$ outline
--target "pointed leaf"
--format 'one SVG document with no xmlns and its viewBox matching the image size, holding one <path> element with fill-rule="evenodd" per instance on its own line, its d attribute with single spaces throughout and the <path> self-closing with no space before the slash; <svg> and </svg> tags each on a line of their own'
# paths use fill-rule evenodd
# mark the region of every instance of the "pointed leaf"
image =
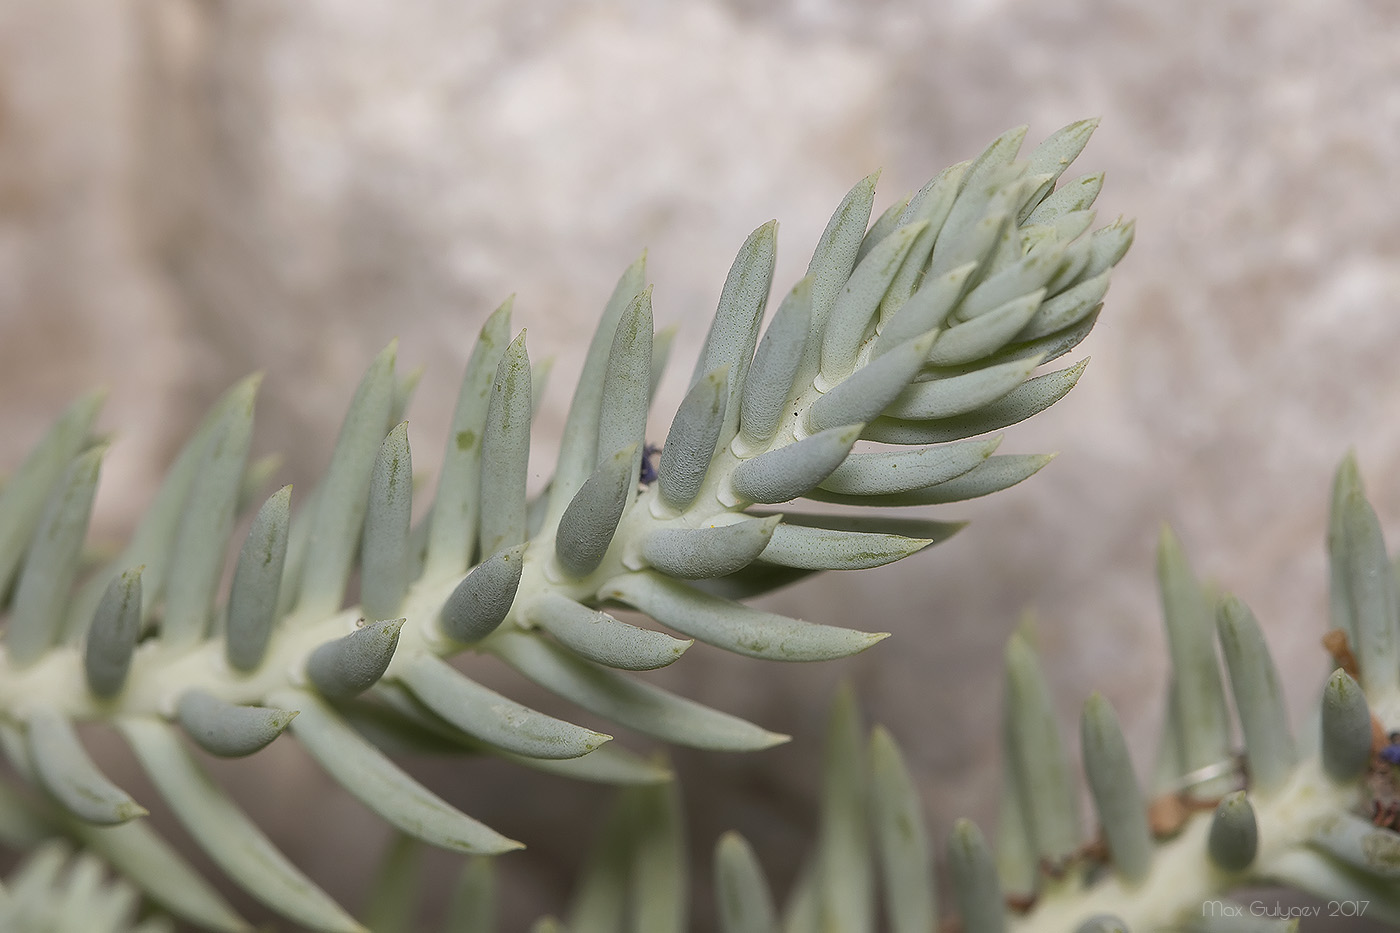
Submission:
<svg viewBox="0 0 1400 933">
<path fill-rule="evenodd" d="M 620 673 L 592 664 L 538 638 L 524 633 L 500 632 L 491 640 L 490 649 L 522 674 L 550 691 L 614 722 L 680 746 L 716 750 L 757 750 L 786 742 L 789 737 L 769 732 L 730 715 L 706 707 Z"/>
<path fill-rule="evenodd" d="M 979 369 L 965 374 L 915 383 L 906 388 L 883 412 L 886 417 L 917 420 L 944 419 L 967 414 L 995 402 L 1025 382 L 1041 361 L 1036 355 L 1028 358 Z"/>
<path fill-rule="evenodd" d="M 75 401 L 59 417 L 17 470 L 0 489 L 0 593 L 7 593 L 39 524 L 47 502 L 65 475 L 65 469 L 83 448 L 106 393 L 94 392 Z"/>
<path fill-rule="evenodd" d="M 1330 677 L 1323 694 L 1321 722 L 1321 759 L 1327 773 L 1336 781 L 1345 782 L 1354 780 L 1365 772 L 1369 764 L 1372 750 L 1372 733 L 1371 716 L 1364 692 L 1356 682 L 1342 670 L 1336 670 Z"/>
<path fill-rule="evenodd" d="M 976 263 L 966 263 L 936 277 L 926 276 L 922 285 L 886 322 L 875 345 L 874 356 L 880 356 L 906 341 L 944 325 L 960 299 L 977 267 Z"/>
<path fill-rule="evenodd" d="M 1070 212 L 1086 210 L 1092 206 L 1101 190 L 1104 179 L 1104 172 L 1099 172 L 1078 177 L 1061 186 L 1037 205 L 1023 220 L 1023 225 L 1051 223 L 1059 217 Z"/>
<path fill-rule="evenodd" d="M 720 437 L 725 441 L 734 435 L 739 419 L 738 395 L 748 374 L 771 285 L 776 253 L 776 221 L 771 221 L 751 233 L 734 260 L 723 288 L 716 313 L 706 337 L 691 379 L 692 386 L 708 373 L 723 365 L 729 365 L 728 393 L 725 421 Z"/>
<path fill-rule="evenodd" d="M 469 359 L 456 403 L 432 509 L 425 574 L 431 578 L 464 572 L 471 560 L 476 536 L 480 502 L 481 443 L 492 384 L 500 358 L 508 341 L 513 298 L 508 298 L 484 323 Z"/>
<path fill-rule="evenodd" d="M 1099 275 L 1080 282 L 1045 300 L 1030 321 L 1014 338 L 1019 341 L 1033 340 L 1078 324 L 1100 307 L 1110 284 L 1110 272 L 1106 271 Z"/>
<path fill-rule="evenodd" d="M 72 724 L 65 715 L 50 707 L 37 705 L 28 715 L 26 725 L 29 753 L 39 780 L 61 805 L 76 817 L 90 823 L 114 825 L 145 815 L 147 811 L 101 773 L 83 748 Z"/>
<path fill-rule="evenodd" d="M 645 612 L 669 627 L 707 643 L 739 654 L 782 661 L 805 661 L 826 660 L 858 653 L 886 637 L 887 633 L 869 633 L 806 622 L 736 604 L 650 572 L 619 575 L 611 580 L 598 592 L 601 598 L 618 600 Z"/>
<path fill-rule="evenodd" d="M 935 542 L 932 538 L 917 538 L 891 534 L 843 531 L 817 527 L 806 527 L 784 523 L 777 527 L 760 557 L 766 563 L 810 570 L 844 570 L 865 569 L 890 563 L 908 556 Z"/>
<path fill-rule="evenodd" d="M 222 757 L 241 757 L 255 753 L 269 744 L 281 734 L 296 715 L 295 711 L 233 704 L 196 688 L 182 693 L 176 708 L 178 721 L 190 737 L 208 753 Z"/>
<path fill-rule="evenodd" d="M 923 421 L 908 421 L 885 417 L 878 418 L 868 424 L 862 435 L 863 439 L 896 444 L 938 443 L 976 436 L 1012 425 L 1038 414 L 1068 394 L 1089 364 L 1087 358 L 1073 366 L 1032 378 L 989 404 L 966 414 Z M 940 382 L 918 383 L 912 390 L 924 385 L 937 386 Z"/>
<path fill-rule="evenodd" d="M 388 618 L 397 613 L 407 591 L 409 582 L 409 535 L 412 506 L 412 459 L 407 434 L 408 422 L 401 422 L 388 433 L 380 447 L 371 477 L 361 552 L 361 604 L 367 618 L 378 620 Z"/>
<path fill-rule="evenodd" d="M 818 501 L 867 506 L 902 506 L 940 504 L 984 496 L 1010 487 L 1033 475 L 1053 459 L 1053 455 L 995 455 L 958 477 L 915 491 L 885 495 L 857 496 L 834 493 L 819 488 L 808 493 L 806 497 Z"/>
<path fill-rule="evenodd" d="M 722 835 L 715 849 L 714 869 L 716 910 L 721 933 L 775 933 L 777 926 L 777 915 L 770 889 L 762 869 L 746 839 L 732 831 Z"/>
<path fill-rule="evenodd" d="M 725 419 L 728 393 L 728 365 L 722 365 L 708 373 L 690 388 L 675 415 L 657 465 L 657 480 L 660 498 L 673 509 L 682 510 L 691 504 L 698 494 L 708 472 Z M 755 376 L 764 375 L 761 370 L 755 370 Z"/>
<path fill-rule="evenodd" d="M 1072 123 L 1058 130 L 1045 139 L 1031 154 L 1028 160 L 1028 174 L 1049 174 L 1051 178 L 1043 190 L 1047 193 L 1054 187 L 1054 183 L 1081 152 L 1099 123 L 1099 118 L 1089 118 Z M 1034 216 L 1033 209 L 1043 194 L 1031 199 L 1022 215 Z"/>
<path fill-rule="evenodd" d="M 1377 516 L 1366 499 L 1354 457 L 1346 458 L 1338 472 L 1338 517 L 1335 521 L 1344 558 L 1340 566 L 1340 579 L 1345 607 L 1349 614 L 1345 628 L 1353 638 L 1361 668 L 1361 681 L 1368 691 L 1387 692 L 1400 688 L 1400 594 Z"/>
<path fill-rule="evenodd" d="M 976 157 L 972 160 L 966 173 L 964 188 L 971 188 L 983 183 L 987 179 L 995 176 L 998 170 L 1008 165 L 1016 156 L 1028 131 L 1026 124 L 1007 129 L 996 138 Z"/>
<path fill-rule="evenodd" d="M 824 430 L 791 444 L 771 450 L 739 463 L 731 473 L 731 484 L 735 494 L 752 502 L 775 503 L 787 501 L 808 492 L 833 472 L 847 456 L 864 426 L 859 424 Z"/>
<path fill-rule="evenodd" d="M 871 223 L 862 240 L 855 262 L 857 263 L 892 232 L 901 225 L 901 218 L 913 195 L 911 195 L 897 200 L 883 211 L 875 221 Z"/>
<path fill-rule="evenodd" d="M 226 659 L 232 668 L 246 672 L 256 669 L 262 662 L 276 617 L 288 545 L 291 488 L 289 484 L 269 497 L 257 514 L 241 549 L 230 592 L 226 628 Z"/>
<path fill-rule="evenodd" d="M 851 455 L 821 483 L 821 488 L 834 493 L 861 496 L 906 493 L 949 481 L 963 475 L 985 463 L 999 445 L 1002 438 L 998 435 L 988 439 L 913 449 Z"/>
<path fill-rule="evenodd" d="M 878 726 L 872 736 L 870 746 L 871 795 L 873 836 L 880 866 L 891 933 L 927 933 L 935 928 L 936 910 L 932 859 L 919 796 L 898 748 L 888 731 Z"/>
<path fill-rule="evenodd" d="M 1175 711 L 1181 767 L 1188 773 L 1230 758 L 1233 752 L 1229 717 L 1214 644 L 1214 612 L 1188 563 L 1179 541 L 1164 525 L 1158 548 L 1158 574 L 1174 680 L 1172 703 Z M 1214 790 L 1224 787 L 1224 782 L 1218 780 L 1195 790 L 1196 795 L 1208 798 L 1219 795 Z"/>
<path fill-rule="evenodd" d="M 124 573 L 112 580 L 96 610 L 93 622 L 89 628 L 84 655 L 85 673 L 89 689 L 100 698 L 109 699 L 121 691 L 125 683 L 133 653 L 139 636 L 142 602 L 141 571 L 139 567 Z"/>
<path fill-rule="evenodd" d="M 1085 704 L 1081 718 L 1081 741 L 1085 772 L 1102 831 L 1117 874 L 1128 883 L 1140 882 L 1148 873 L 1153 850 L 1153 843 L 1147 819 L 1147 809 L 1116 714 L 1107 699 L 1095 692 Z"/>
<path fill-rule="evenodd" d="M 1251 865 L 1258 851 L 1258 830 L 1256 817 L 1245 791 L 1234 791 L 1221 800 L 1215 811 L 1208 837 L 1208 852 L 1215 865 L 1228 872 L 1242 872 Z"/>
<path fill-rule="evenodd" d="M 1218 635 L 1229 672 L 1232 691 L 1242 728 L 1251 786 L 1256 793 L 1266 793 L 1282 784 L 1297 763 L 1297 755 L 1287 718 L 1287 706 L 1277 671 L 1258 624 L 1249 608 L 1233 596 L 1227 596 L 1219 605 L 1217 616 Z"/>
<path fill-rule="evenodd" d="M 306 676 L 324 696 L 334 699 L 348 698 L 363 692 L 379 680 L 391 662 L 405 618 L 370 622 L 342 637 L 322 644 L 313 651 L 306 661 Z"/>
<path fill-rule="evenodd" d="M 965 933 L 1003 933 L 1006 927 L 1001 890 L 995 863 L 980 830 L 967 819 L 959 819 L 954 824 L 948 844 L 948 860 L 955 896 Z"/>
<path fill-rule="evenodd" d="M 642 542 L 642 556 L 653 568 L 670 577 L 692 579 L 721 576 L 738 571 L 758 557 L 768 544 L 779 517 L 764 519 L 750 519 L 727 525 L 692 527 L 665 527 L 652 530 Z"/>
<path fill-rule="evenodd" d="M 957 324 L 940 332 L 927 357 L 929 363 L 935 366 L 949 366 L 970 362 L 989 355 L 1005 346 L 1032 318 L 1040 306 L 1045 293 L 1043 288 L 1014 299 L 965 323 Z"/>
<path fill-rule="evenodd" d="M 956 199 L 968 163 L 960 163 L 944 170 L 911 198 L 900 218 L 900 226 L 923 221 L 927 226 L 916 237 L 904 263 L 896 274 L 880 305 L 878 330 L 910 298 L 926 277 L 925 273 L 936 241 Z"/>
<path fill-rule="evenodd" d="M 794 389 L 794 381 L 805 352 L 811 327 L 811 298 L 812 278 L 808 276 L 798 282 L 783 300 L 760 340 L 742 390 L 740 424 L 743 438 L 751 444 L 771 439 L 777 431 L 787 399 Z"/>
<path fill-rule="evenodd" d="M 398 677 L 424 705 L 463 732 L 494 747 L 520 755 L 538 758 L 560 759 L 575 758 L 587 754 L 609 740 L 609 736 L 554 718 L 514 702 L 466 677 L 444 662 L 430 656 L 419 656 L 408 663 Z"/>
<path fill-rule="evenodd" d="M 815 249 L 806 274 L 811 277 L 811 337 L 808 342 L 809 354 L 820 349 L 828 318 L 857 265 L 857 257 L 862 254 L 864 237 L 872 210 L 875 187 L 879 176 L 878 171 L 861 180 L 846 195 L 831 217 Z M 872 243 L 872 251 L 885 241 L 887 235 Z"/>
<path fill-rule="evenodd" d="M 606 370 L 597 446 L 599 467 L 607 464 L 617 452 L 625 448 L 633 449 L 629 489 L 635 486 L 645 440 L 645 432 L 649 399 L 653 328 L 651 292 L 648 288 L 632 302 L 619 320 Z"/>
<path fill-rule="evenodd" d="M 17 585 L 10 616 L 4 635 L 11 663 L 18 668 L 28 667 L 49 649 L 58 633 L 71 586 L 78 570 L 80 551 L 86 531 L 101 462 L 106 447 L 95 447 L 79 455 L 69 463 L 45 503 Z"/>
<path fill-rule="evenodd" d="M 908 385 L 918 371 L 937 336 L 936 331 L 906 342 L 858 369 L 850 376 L 814 401 L 807 413 L 807 427 L 812 433 L 849 424 L 868 422 L 881 413 Z"/>
<path fill-rule="evenodd" d="M 1088 261 L 1077 277 L 1075 281 L 1086 281 L 1113 267 L 1120 261 L 1132 244 L 1135 233 L 1135 223 L 1131 221 L 1120 221 L 1094 231 L 1090 237 Z"/>
<path fill-rule="evenodd" d="M 213 782 L 179 742 L 172 727 L 155 719 L 129 719 L 118 721 L 121 730 L 157 789 L 203 850 L 233 881 L 260 901 L 294 921 L 332 933 L 365 933 L 364 929 L 288 861 Z"/>
<path fill-rule="evenodd" d="M 282 690 L 269 695 L 268 701 L 300 713 L 291 722 L 291 732 L 335 781 L 400 831 L 430 844 L 458 852 L 478 854 L 495 854 L 523 847 L 460 812 L 418 783 L 350 729 L 328 705 L 306 691 Z"/>
<path fill-rule="evenodd" d="M 581 487 L 559 520 L 554 542 L 555 558 L 564 571 L 575 577 L 586 577 L 598 567 L 610 547 L 620 519 L 635 490 L 636 478 L 634 466 L 639 448 L 634 444 L 615 451 Z"/>
<path fill-rule="evenodd" d="M 387 431 L 394 390 L 394 368 L 397 346 L 393 341 L 373 361 L 361 381 L 344 420 L 329 466 L 317 490 L 315 508 L 309 524 L 297 606 L 298 611 L 312 616 L 327 615 L 340 607 L 361 536 L 374 462 Z"/>
<path fill-rule="evenodd" d="M 525 613 L 526 621 L 547 631 L 562 644 L 588 660 L 611 667 L 629 670 L 652 670 L 671 664 L 692 644 L 694 640 L 679 640 L 663 633 L 631 626 L 605 613 L 585 606 L 557 593 L 545 593 L 529 605 Z"/>
<path fill-rule="evenodd" d="M 1006 698 L 1012 759 L 1009 764 L 1016 779 L 1023 814 L 1038 857 L 1057 866 L 1073 854 L 1080 844 L 1079 831 L 1078 791 L 1070 771 L 1068 757 L 1056 724 L 1053 700 L 1037 659 L 1025 636 L 1018 632 L 1009 639 L 1006 650 Z"/>
<path fill-rule="evenodd" d="M 874 325 L 874 318 L 881 302 L 919 234 L 927 228 L 928 223 L 920 221 L 905 226 L 891 234 L 859 263 L 837 298 L 825 326 L 821 349 L 821 378 L 829 386 L 834 385 L 854 372 L 858 349 Z"/>
<path fill-rule="evenodd" d="M 492 388 L 482 440 L 480 535 L 480 553 L 489 554 L 523 543 L 526 537 L 526 495 L 532 406 L 529 361 L 525 346 L 524 330 L 503 352 Z"/>
<path fill-rule="evenodd" d="M 966 322 L 1000 307 L 1008 302 L 1042 288 L 1060 268 L 1064 251 L 1055 243 L 1033 250 L 1016 261 L 986 277 L 972 289 L 958 306 L 955 317 L 958 322 Z"/>
<path fill-rule="evenodd" d="M 599 420 L 603 404 L 604 383 L 611 349 L 620 317 L 645 287 L 645 253 L 622 274 L 605 308 L 589 347 L 563 430 L 557 466 L 550 487 L 546 523 L 552 525 L 581 486 L 596 469 L 599 455 L 597 447 Z"/>
<path fill-rule="evenodd" d="M 522 544 L 493 555 L 470 572 L 455 589 L 443 606 L 438 620 L 441 631 L 453 640 L 468 644 L 474 644 L 487 636 L 505 620 L 513 604 L 520 583 L 523 567 L 523 556 L 526 546 Z"/>
</svg>

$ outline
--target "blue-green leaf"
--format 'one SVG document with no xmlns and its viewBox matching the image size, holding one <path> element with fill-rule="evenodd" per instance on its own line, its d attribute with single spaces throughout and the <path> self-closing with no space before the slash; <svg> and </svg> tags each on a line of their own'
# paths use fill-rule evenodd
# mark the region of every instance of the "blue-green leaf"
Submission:
<svg viewBox="0 0 1400 933">
<path fill-rule="evenodd" d="M 417 782 L 359 736 L 319 699 L 306 691 L 282 690 L 270 695 L 270 702 L 300 712 L 291 722 L 291 730 L 301 744 L 341 786 L 399 830 L 424 842 L 455 851 L 476 854 L 495 854 L 521 848 L 521 844 L 507 838 L 457 810 Z"/>
<path fill-rule="evenodd" d="M 456 403 L 431 513 L 425 575 L 434 578 L 463 572 L 471 560 L 476 537 L 480 502 L 481 444 L 492 383 L 509 335 L 513 297 L 508 299 L 490 315 L 483 325 L 468 362 Z"/>
<path fill-rule="evenodd" d="M 512 632 L 499 632 L 490 643 L 491 650 L 527 677 L 556 694 L 617 723 L 674 744 L 703 749 L 736 751 L 768 748 L 788 740 L 787 736 L 773 733 L 738 718 L 701 705 L 624 674 L 588 662 L 534 635 Z"/>
<path fill-rule="evenodd" d="M 663 633 L 637 627 L 621 621 L 604 612 L 587 607 L 558 593 L 545 593 L 529 605 L 524 612 L 526 621 L 547 631 L 562 644 L 588 660 L 611 667 L 629 670 L 652 670 L 671 664 L 692 644 L 694 640 L 679 640 Z"/>
<path fill-rule="evenodd" d="M 121 719 L 118 725 L 157 789 L 198 844 L 221 869 L 248 893 L 288 918 L 327 933 L 368 933 L 293 865 L 211 780 L 180 742 L 172 726 L 156 719 Z"/>
<path fill-rule="evenodd" d="M 407 591 L 409 582 L 409 536 L 412 505 L 412 458 L 407 434 L 408 422 L 401 422 L 389 432 L 381 444 L 371 476 L 361 552 L 361 606 L 367 618 L 378 620 L 388 618 L 397 613 Z"/>
<path fill-rule="evenodd" d="M 208 753 L 222 757 L 243 757 L 259 751 L 279 736 L 297 714 L 292 710 L 233 704 L 195 687 L 181 695 L 176 708 L 177 719 L 188 735 Z"/>
<path fill-rule="evenodd" d="M 444 662 L 430 656 L 413 658 L 397 676 L 425 706 L 463 732 L 492 746 L 515 754 L 538 758 L 561 759 L 576 758 L 587 754 L 609 740 L 609 736 L 549 716 L 512 701 L 468 678 Z"/>
<path fill-rule="evenodd" d="M 104 447 L 95 447 L 80 454 L 67 465 L 44 505 L 35 534 L 18 581 L 10 616 L 4 635 L 11 663 L 20 668 L 29 666 L 48 650 L 58 634 L 71 587 L 78 570 L 80 551 L 87 527 Z"/>
<path fill-rule="evenodd" d="M 291 485 L 270 496 L 255 517 L 241 550 L 230 591 L 226 629 L 226 657 L 231 667 L 244 672 L 255 670 L 262 662 L 276 618 L 288 545 Z"/>
<path fill-rule="evenodd" d="M 360 540 L 374 463 L 387 430 L 394 391 L 394 366 L 398 343 L 392 342 L 372 361 L 350 404 L 328 468 L 316 492 L 314 510 L 310 518 L 299 585 L 297 610 L 309 616 L 327 615 L 340 607 Z"/>
<path fill-rule="evenodd" d="M 82 747 L 72 724 L 64 714 L 48 706 L 36 706 L 29 714 L 25 723 L 30 758 L 41 783 L 70 813 L 87 822 L 108 825 L 120 824 L 139 816 L 143 816 L 148 812 L 101 773 Z"/>
<path fill-rule="evenodd" d="M 870 633 L 807 622 L 737 604 L 651 572 L 644 571 L 616 576 L 600 589 L 599 596 L 605 599 L 615 599 L 647 613 L 669 627 L 699 640 L 733 652 L 759 658 L 786 661 L 828 660 L 858 653 L 886 637 L 888 633 Z"/>
<path fill-rule="evenodd" d="M 506 349 L 500 361 L 492 388 L 482 440 L 480 554 L 490 554 L 523 543 L 526 537 L 526 497 L 532 404 L 529 361 L 525 346 L 525 334 L 523 330 Z"/>
<path fill-rule="evenodd" d="M 132 656 L 139 636 L 142 604 L 141 567 L 121 574 L 112 580 L 96 610 L 88 634 L 84 654 L 84 669 L 89 689 L 96 695 L 105 699 L 115 696 L 124 687 Z"/>
</svg>

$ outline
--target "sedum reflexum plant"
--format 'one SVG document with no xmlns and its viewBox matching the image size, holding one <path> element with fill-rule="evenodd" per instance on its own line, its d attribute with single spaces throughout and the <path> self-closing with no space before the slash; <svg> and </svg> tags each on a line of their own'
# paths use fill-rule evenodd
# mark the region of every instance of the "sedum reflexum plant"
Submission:
<svg viewBox="0 0 1400 933">
<path fill-rule="evenodd" d="M 1017 631 L 1008 641 L 1003 710 L 1001 804 L 994 844 L 969 820 L 955 822 L 945 847 L 951 903 L 944 905 L 944 928 L 971 933 L 1170 931 L 1272 933 L 1299 929 L 1302 918 L 1361 918 L 1400 927 L 1400 599 L 1400 564 L 1388 556 L 1375 513 L 1365 499 L 1355 462 L 1348 456 L 1336 473 L 1328 538 L 1333 629 L 1323 639 L 1338 666 L 1323 684 L 1317 710 L 1295 738 L 1274 664 L 1253 614 L 1236 596 L 1212 593 L 1196 579 L 1175 536 L 1164 530 L 1158 552 L 1158 575 L 1172 664 L 1166 714 L 1153 776 L 1144 788 L 1133 766 L 1115 713 L 1105 697 L 1094 693 L 1083 706 L 1079 742 L 1096 829 L 1086 834 L 1079 807 L 1080 794 L 1028 631 Z M 752 848 L 736 833 L 722 836 L 715 851 L 715 909 L 721 933 L 872 933 L 880 916 L 891 933 L 929 933 L 940 918 L 931 844 L 917 791 L 891 735 L 878 727 L 866 742 L 850 690 L 840 693 L 830 715 L 820 826 L 815 848 L 781 907 Z M 599 843 L 594 865 L 624 866 L 610 873 L 592 870 L 582 878 L 567 920 L 572 933 L 629 929 L 671 933 L 685 929 L 680 912 L 663 906 L 685 901 L 681 881 L 659 884 L 645 873 L 643 849 L 673 853 L 671 871 L 684 878 L 678 820 L 641 816 L 661 792 L 647 788 L 625 795 Z M 1259 896 L 1262 885 L 1288 886 L 1318 899 L 1302 907 Z M 1244 887 L 1255 891 L 1247 901 L 1228 898 Z M 625 928 L 624 917 L 654 918 Z M 537 929 L 564 929 L 548 918 Z"/>
<path fill-rule="evenodd" d="M 609 736 L 525 707 L 471 680 L 446 662 L 466 650 L 492 655 L 587 712 L 670 743 L 728 751 L 766 749 L 786 737 L 630 677 L 674 662 L 697 639 L 740 654 L 781 661 L 816 661 L 857 654 L 885 636 L 759 612 L 740 601 L 818 571 L 881 566 L 949 536 L 956 523 L 883 517 L 878 507 L 947 503 L 992 493 L 1034 474 L 1048 457 L 996 454 L 1000 429 L 1042 411 L 1072 388 L 1084 364 L 1036 374 L 1087 335 L 1133 227 L 1121 222 L 1090 231 L 1101 174 L 1056 184 L 1095 126 L 1090 120 L 1068 126 L 1018 160 L 1024 129 L 1012 130 L 871 221 L 875 177 L 857 183 L 834 213 L 803 279 L 784 295 L 759 340 L 772 283 L 776 226 L 765 223 L 740 248 L 678 412 L 652 466 L 646 419 L 668 341 L 656 339 L 642 260 L 623 273 L 587 354 L 548 489 L 531 499 L 526 484 L 532 411 L 540 394 L 522 333 L 512 339 L 509 302 L 487 319 L 467 367 L 434 500 L 415 526 L 411 452 L 403 414 L 416 380 L 396 375 L 394 345 L 376 357 L 354 395 L 325 476 L 294 510 L 290 488 L 279 489 L 258 506 L 245 539 L 229 541 L 270 469 L 248 459 L 257 377 L 233 387 L 193 434 L 122 554 L 98 571 L 81 575 L 84 534 L 106 444 L 91 435 L 99 397 L 75 402 L 0 491 L 0 589 L 8 612 L 0 665 L 0 748 L 37 796 L 6 785 L 0 796 L 0 833 L 24 846 L 56 831 L 73 836 L 171 914 L 215 931 L 248 928 L 219 895 L 142 822 L 147 809 L 104 776 L 74 731 L 77 723 L 109 724 L 128 742 L 164 802 L 226 876 L 287 919 L 319 931 L 363 929 L 280 853 L 210 779 L 187 743 L 220 757 L 252 754 L 288 730 L 338 783 L 407 836 L 459 852 L 492 856 L 520 846 L 421 787 L 389 757 L 405 747 L 484 752 L 556 774 L 642 786 L 667 780 L 665 769 L 608 743 Z M 47 854 L 36 877 L 56 890 L 79 883 Z M 642 628 L 613 616 L 614 605 L 640 610 L 667 630 Z M 799 498 L 857 508 L 830 514 L 788 505 Z M 239 548 L 228 594 L 218 586 L 233 546 Z"/>
</svg>

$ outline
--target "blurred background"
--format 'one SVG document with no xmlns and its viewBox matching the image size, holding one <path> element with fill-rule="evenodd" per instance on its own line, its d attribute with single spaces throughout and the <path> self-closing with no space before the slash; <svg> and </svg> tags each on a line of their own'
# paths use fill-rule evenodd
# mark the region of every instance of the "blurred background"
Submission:
<svg viewBox="0 0 1400 933">
<path fill-rule="evenodd" d="M 959 813 L 992 825 L 1002 641 L 1030 608 L 1067 730 L 1094 687 L 1115 702 L 1146 771 L 1166 689 L 1152 559 L 1159 522 L 1172 523 L 1201 573 L 1239 594 L 1261 617 L 1300 717 L 1326 672 L 1323 539 L 1330 470 L 1353 444 L 1386 530 L 1400 534 L 1400 184 L 1400 14 L 1385 2 L 1135 2 L 704 0 L 689 3 L 325 0 L 0 0 L 0 466 L 10 469 L 66 402 L 96 384 L 111 388 L 101 425 L 115 432 L 96 515 L 97 542 L 120 541 L 152 494 L 161 471 L 203 408 L 243 373 L 266 371 L 255 453 L 282 452 L 278 481 L 306 487 L 323 466 L 361 368 L 395 335 L 403 365 L 427 367 L 411 416 L 416 464 L 433 474 L 461 372 L 480 323 L 511 292 L 533 356 L 557 361 L 536 432 L 536 482 L 543 482 L 592 325 L 619 272 L 646 247 L 658 323 L 681 328 L 652 433 L 664 433 L 734 252 L 750 230 L 774 216 L 781 221 L 778 289 L 798 278 L 830 211 L 856 179 L 883 167 L 877 211 L 1018 122 L 1032 125 L 1028 145 L 1084 115 L 1104 118 L 1077 171 L 1108 171 L 1098 218 L 1137 217 L 1138 241 L 1117 272 L 1099 326 L 1079 351 L 1094 358 L 1077 390 L 1049 412 L 1009 431 L 1002 452 L 1060 451 L 1059 459 L 1020 488 L 940 513 L 975 521 L 951 542 L 891 567 L 800 585 L 765 604 L 810 619 L 892 632 L 895 638 L 848 662 L 784 669 L 698 647 L 659 681 L 796 738 L 792 745 L 752 757 L 677 753 L 704 898 L 710 851 L 720 831 L 742 830 L 784 891 L 812 834 L 823 714 L 837 681 L 853 680 L 869 718 L 889 725 L 904 747 L 938 836 Z M 532 848 L 501 863 L 507 930 L 560 908 L 609 792 L 493 765 L 410 762 L 439 793 Z M 389 834 L 287 742 L 218 772 L 292 856 L 341 901 L 355 905 Z M 431 903 L 440 904 L 455 863 L 434 856 L 423 869 Z M 514 697 L 560 710 L 500 671 L 482 672 Z M 118 774 L 130 764 L 112 742 L 103 757 Z"/>
</svg>

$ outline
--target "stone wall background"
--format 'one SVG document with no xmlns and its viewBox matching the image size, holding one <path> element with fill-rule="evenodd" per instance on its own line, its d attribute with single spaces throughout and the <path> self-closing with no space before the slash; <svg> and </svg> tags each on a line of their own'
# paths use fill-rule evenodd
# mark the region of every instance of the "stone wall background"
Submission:
<svg viewBox="0 0 1400 933">
<path fill-rule="evenodd" d="M 1064 403 L 1008 433 L 1006 451 L 1060 450 L 1060 459 L 1021 488 L 946 513 L 976 519 L 954 542 L 894 567 L 805 585 L 770 599 L 779 611 L 893 631 L 895 639 L 850 662 L 782 671 L 698 648 L 661 679 L 684 692 L 796 736 L 791 746 L 756 757 L 678 755 L 697 853 L 730 826 L 748 834 L 784 889 L 811 831 L 822 714 L 835 683 L 851 677 L 871 718 L 888 724 L 903 743 L 938 834 L 962 812 L 991 823 L 1001 642 L 1031 606 L 1067 729 L 1093 687 L 1118 705 L 1145 769 L 1165 687 L 1151 557 L 1159 521 L 1173 524 L 1201 572 L 1239 593 L 1261 616 L 1300 715 L 1325 673 L 1323 528 L 1331 467 L 1354 444 L 1387 531 L 1400 533 L 1400 306 L 1400 215 L 1392 167 L 1400 156 L 1400 16 L 1382 2 L 1035 3 L 1029 0 L 839 4 L 827 0 L 567 3 L 214 0 L 0 0 L 0 463 L 13 466 L 62 404 L 95 383 L 111 389 L 102 425 L 117 432 L 96 517 L 100 540 L 121 539 L 184 433 L 217 393 L 248 370 L 266 371 L 256 450 L 286 454 L 279 478 L 306 486 L 324 463 L 360 368 L 394 335 L 406 364 L 428 367 L 412 413 L 416 462 L 431 471 L 475 330 L 511 291 L 534 357 L 558 361 L 535 437 L 543 474 L 595 316 L 620 270 L 646 246 L 659 321 L 682 326 L 658 415 L 672 411 L 734 250 L 755 225 L 781 219 L 780 288 L 798 276 L 828 213 L 851 183 L 882 165 L 881 207 L 1015 123 L 1030 122 L 1032 141 L 1085 114 L 1104 119 L 1080 166 L 1109 172 L 1099 217 L 1136 216 L 1139 236 L 1082 351 L 1095 361 Z M 422 774 L 449 798 L 533 847 L 502 867 L 510 918 L 558 909 L 605 793 L 495 768 L 422 763 Z M 327 784 L 290 742 L 221 771 L 302 866 L 353 904 L 387 832 Z M 440 896 L 452 866 L 435 858 L 425 871 Z"/>
</svg>

